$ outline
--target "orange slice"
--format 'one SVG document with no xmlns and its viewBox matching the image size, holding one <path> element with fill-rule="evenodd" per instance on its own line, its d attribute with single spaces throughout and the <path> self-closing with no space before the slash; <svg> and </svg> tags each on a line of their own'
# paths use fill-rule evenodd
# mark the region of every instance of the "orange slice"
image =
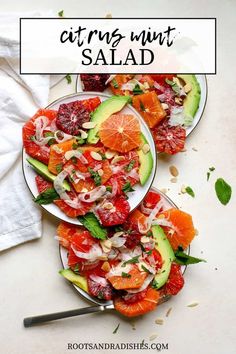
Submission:
<svg viewBox="0 0 236 354">
<path fill-rule="evenodd" d="M 141 212 L 137 209 L 136 209 L 129 215 L 128 222 L 129 222 L 134 226 L 138 226 L 138 224 L 144 227 L 144 229 L 146 225 L 146 221 L 147 217 Z"/>
<path fill-rule="evenodd" d="M 66 222 L 61 222 L 58 227 L 57 230 L 57 234 L 59 237 L 59 242 L 63 247 L 68 248 L 71 242 L 72 236 L 76 234 L 82 233 L 84 231 L 83 227 L 77 226 L 72 225 Z"/>
<path fill-rule="evenodd" d="M 156 93 L 153 91 L 147 93 L 139 95 L 134 96 L 132 100 L 133 105 L 136 110 L 140 113 L 150 128 L 152 128 L 160 122 L 166 115 L 166 113 L 161 104 L 158 98 Z"/>
<path fill-rule="evenodd" d="M 118 298 L 114 300 L 114 305 L 116 310 L 122 314 L 128 317 L 133 317 L 137 316 L 142 315 L 155 309 L 157 305 L 159 298 L 159 293 L 156 289 L 148 288 L 144 298 L 133 303 L 129 303 L 125 302 L 122 298 Z"/>
<path fill-rule="evenodd" d="M 61 143 L 52 145 L 50 148 L 49 162 L 48 167 L 49 171 L 56 175 L 59 173 L 62 167 L 62 166 L 65 162 L 65 157 L 64 159 L 65 152 L 66 152 L 73 149 L 73 144 L 76 143 L 76 139 L 72 139 Z"/>
<path fill-rule="evenodd" d="M 130 80 L 135 76 L 133 75 L 116 75 L 113 80 L 110 81 L 110 85 L 112 92 L 116 95 L 125 95 L 127 92 L 127 95 L 129 95 L 129 91 L 125 92 L 125 91 L 121 89 L 123 84 L 127 83 Z"/>
<path fill-rule="evenodd" d="M 172 223 L 173 227 L 173 229 L 168 227 L 163 227 L 165 230 L 166 235 L 171 245 L 174 250 L 177 250 L 179 246 L 185 249 L 187 248 L 193 239 L 196 233 L 193 223 L 191 215 L 177 209 L 169 209 L 159 214 L 159 217 L 162 216 Z"/>
<path fill-rule="evenodd" d="M 118 290 L 127 289 L 136 289 L 141 287 L 144 282 L 147 276 L 147 273 L 145 272 L 140 272 L 137 268 L 137 267 L 132 268 L 129 273 L 130 277 L 114 276 L 109 277 L 108 279 L 114 288 Z"/>
<path fill-rule="evenodd" d="M 135 116 L 126 114 L 117 114 L 111 116 L 102 123 L 99 131 L 99 135 L 102 143 L 107 147 L 113 150 L 124 153 L 132 150 L 140 146 L 141 141 L 140 134 L 140 125 L 138 120 Z"/>
</svg>

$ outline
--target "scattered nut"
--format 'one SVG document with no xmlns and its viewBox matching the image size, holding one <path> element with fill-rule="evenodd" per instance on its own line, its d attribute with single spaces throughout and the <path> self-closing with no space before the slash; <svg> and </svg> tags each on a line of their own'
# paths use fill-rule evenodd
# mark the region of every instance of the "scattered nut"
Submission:
<svg viewBox="0 0 236 354">
<path fill-rule="evenodd" d="M 142 236 L 140 240 L 142 243 L 146 243 L 150 242 L 150 238 L 146 236 Z"/>
<path fill-rule="evenodd" d="M 190 85 L 189 83 L 185 85 L 184 88 L 185 93 L 187 93 L 191 91 L 192 89 L 191 83 Z"/>
<path fill-rule="evenodd" d="M 199 235 L 199 231 L 195 228 L 195 236 L 198 236 Z"/>
<path fill-rule="evenodd" d="M 109 210 L 113 208 L 113 204 L 111 202 L 107 202 L 103 204 L 103 208 Z"/>
<path fill-rule="evenodd" d="M 88 189 L 84 187 L 81 191 L 83 193 L 87 193 L 88 191 Z"/>
<path fill-rule="evenodd" d="M 143 153 L 145 154 L 149 152 L 150 151 L 150 147 L 149 144 L 144 144 L 142 148 Z"/>
<path fill-rule="evenodd" d="M 123 156 L 115 156 L 112 161 L 111 164 L 115 164 L 121 161 L 124 161 L 125 159 L 125 157 Z"/>
<path fill-rule="evenodd" d="M 164 103 L 161 103 L 163 109 L 166 110 L 169 108 L 168 104 Z"/>
<path fill-rule="evenodd" d="M 97 258 L 98 259 L 103 261 L 107 261 L 108 259 L 107 255 L 102 255 Z M 110 252 L 110 251 L 109 249 L 106 253 Z M 104 250 L 104 252 L 105 252 L 105 251 Z"/>
<path fill-rule="evenodd" d="M 196 302 L 194 302 L 188 305 L 186 306 L 189 307 L 195 307 L 200 303 Z"/>
<path fill-rule="evenodd" d="M 158 337 L 156 336 L 158 335 L 154 334 L 150 336 L 149 339 L 151 341 L 152 341 Z"/>
<path fill-rule="evenodd" d="M 186 193 L 186 189 L 185 185 L 182 185 L 181 190 L 182 195 L 183 194 Z"/>
<path fill-rule="evenodd" d="M 86 139 L 88 136 L 88 134 L 84 131 L 80 129 L 79 132 L 81 135 L 82 140 L 83 139 Z"/>
<path fill-rule="evenodd" d="M 173 82 L 177 84 L 181 89 L 182 87 L 182 86 L 178 78 L 177 77 L 173 77 Z"/>
<path fill-rule="evenodd" d="M 197 148 L 193 147 L 192 146 L 192 150 L 196 152 L 198 151 Z"/>
<path fill-rule="evenodd" d="M 117 154 L 116 151 L 111 150 L 107 150 L 105 153 L 105 157 L 108 159 L 111 159 L 112 158 Z"/>
<path fill-rule="evenodd" d="M 95 122 L 89 121 L 90 122 L 86 122 L 82 124 L 82 127 L 85 129 L 91 129 L 95 128 L 96 124 Z"/>
<path fill-rule="evenodd" d="M 162 193 L 166 194 L 168 190 L 166 188 L 162 188 L 161 191 Z"/>
<path fill-rule="evenodd" d="M 102 169 L 100 169 L 97 171 L 99 176 L 103 176 L 104 172 Z"/>
<path fill-rule="evenodd" d="M 175 97 L 175 103 L 180 104 L 178 105 L 182 105 L 183 100 L 180 98 L 179 97 Z"/>
<path fill-rule="evenodd" d="M 112 18 L 112 14 L 111 13 L 107 13 L 109 14 L 106 14 L 105 18 Z"/>
<path fill-rule="evenodd" d="M 105 261 L 101 267 L 102 270 L 106 272 L 109 272 L 111 267 L 110 266 L 109 262 Z"/>
<path fill-rule="evenodd" d="M 174 177 L 170 179 L 171 183 L 177 183 L 177 179 L 178 178 Z"/>
<path fill-rule="evenodd" d="M 93 159 L 97 161 L 102 161 L 102 156 L 98 153 L 94 151 L 91 151 L 90 154 Z"/>
<path fill-rule="evenodd" d="M 155 323 L 159 325 L 163 325 L 164 321 L 163 319 L 159 318 L 158 317 L 155 321 Z"/>
<path fill-rule="evenodd" d="M 171 307 L 167 310 L 166 315 L 167 318 L 172 310 L 172 307 Z"/>
<path fill-rule="evenodd" d="M 100 241 L 101 246 L 103 251 L 106 253 L 110 252 L 110 251 L 112 247 L 112 243 L 111 241 L 107 239 L 108 240 L 104 240 Z"/>
<path fill-rule="evenodd" d="M 169 170 L 172 176 L 177 177 L 179 174 L 178 169 L 173 165 L 172 164 L 169 168 Z"/>
</svg>

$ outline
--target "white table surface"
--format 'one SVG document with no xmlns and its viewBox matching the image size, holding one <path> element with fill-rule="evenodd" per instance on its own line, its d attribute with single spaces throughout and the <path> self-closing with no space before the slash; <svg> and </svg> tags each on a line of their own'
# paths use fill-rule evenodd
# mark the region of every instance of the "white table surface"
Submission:
<svg viewBox="0 0 236 354">
<path fill-rule="evenodd" d="M 236 229 L 235 198 L 236 182 L 236 138 L 235 51 L 234 29 L 236 5 L 234 0 L 216 1 L 194 0 L 144 1 L 101 1 L 57 0 L 33 2 L 25 0 L 19 1 L 0 2 L 0 11 L 20 11 L 53 9 L 56 13 L 63 9 L 66 17 L 101 17 L 111 12 L 114 17 L 218 17 L 218 75 L 208 77 L 209 96 L 206 109 L 201 122 L 188 139 L 186 146 L 187 151 L 176 156 L 160 160 L 154 185 L 159 188 L 170 188 L 168 195 L 182 208 L 192 214 L 199 234 L 192 244 L 191 251 L 193 255 L 206 258 L 208 263 L 189 266 L 185 276 L 186 285 L 180 294 L 153 312 L 135 321 L 135 330 L 132 326 L 133 321 L 126 320 L 114 312 L 73 318 L 28 329 L 23 328 L 22 319 L 26 316 L 66 310 L 89 305 L 86 301 L 81 299 L 73 289 L 58 273 L 60 266 L 57 243 L 54 239 L 55 232 L 58 221 L 48 215 L 43 214 L 43 237 L 39 240 L 31 242 L 0 254 L 1 287 L 0 296 L 1 311 L 0 320 L 0 354 L 18 354 L 51 353 L 62 354 L 72 352 L 88 353 L 84 350 L 67 351 L 67 343 L 94 342 L 140 342 L 144 339 L 149 343 L 168 343 L 169 350 L 162 351 L 171 354 L 232 354 L 236 352 L 235 328 L 236 311 L 235 304 Z M 233 195 L 229 206 L 222 206 L 215 197 L 214 182 L 217 177 L 224 177 L 233 188 Z M 74 92 L 75 80 L 69 86 L 64 79 L 51 93 L 51 101 L 64 94 Z M 180 173 L 177 184 L 171 183 L 168 168 L 171 164 L 176 165 Z M 195 200 L 187 195 L 179 195 L 182 184 L 191 185 L 196 194 Z M 207 169 L 213 165 L 216 169 L 208 183 L 206 180 Z M 163 326 L 155 324 L 155 318 L 164 318 Z M 194 301 L 199 302 L 198 306 L 191 308 L 186 306 Z M 156 351 L 129 351 L 119 352 L 142 353 L 151 353 Z M 121 326 L 116 334 L 111 334 L 119 322 Z M 164 314 L 171 306 L 172 311 L 167 319 Z M 148 338 L 153 334 L 157 334 L 157 338 L 152 342 Z M 95 353 L 113 353 L 108 351 L 89 351 Z M 192 151 L 193 146 L 199 151 Z"/>
</svg>

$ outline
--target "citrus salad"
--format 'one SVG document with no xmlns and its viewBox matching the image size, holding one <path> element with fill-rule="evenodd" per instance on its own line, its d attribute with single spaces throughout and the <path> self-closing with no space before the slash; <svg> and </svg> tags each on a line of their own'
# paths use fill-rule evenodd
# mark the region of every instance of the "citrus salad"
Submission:
<svg viewBox="0 0 236 354">
<path fill-rule="evenodd" d="M 27 160 L 37 173 L 35 180 L 39 194 L 35 200 L 40 205 L 54 203 L 68 216 L 74 218 L 93 212 L 103 226 L 122 224 L 126 219 L 130 211 L 130 206 L 128 198 L 129 194 L 133 192 L 136 184 L 145 185 L 152 171 L 153 165 L 153 158 L 146 138 L 141 131 L 140 123 L 136 116 L 129 114 L 124 114 L 120 112 L 131 99 L 127 96 L 113 96 L 101 102 L 99 97 L 60 104 L 59 110 L 41 109 L 23 126 L 23 142 L 26 153 L 30 156 Z"/>
<path fill-rule="evenodd" d="M 100 74 L 102 75 L 81 74 L 80 76 L 84 91 L 102 91 L 108 88 L 116 95 L 127 95 L 132 97 L 132 103 L 134 107 L 144 119 L 150 128 L 152 132 L 156 146 L 157 152 L 164 152 L 168 154 L 176 154 L 184 149 L 186 134 L 186 129 L 192 124 L 200 103 L 201 93 L 200 86 L 195 75 L 152 74 L 148 75 L 127 75 L 123 74 L 115 75 Z"/>
<path fill-rule="evenodd" d="M 84 226 L 75 226 L 65 222 L 61 222 L 57 230 L 57 237 L 61 246 L 67 250 L 67 262 L 68 268 L 59 271 L 65 278 L 92 296 L 101 300 L 113 300 L 115 309 L 124 315 L 130 317 L 138 316 L 155 309 L 158 303 L 168 296 L 177 294 L 182 288 L 184 284 L 184 280 L 181 269 L 181 265 L 197 263 L 203 260 L 188 255 L 185 251 L 195 236 L 195 231 L 191 215 L 170 206 L 166 199 L 155 190 L 151 190 L 146 196 L 141 205 L 131 213 L 124 223 L 118 226 L 107 228 L 101 227 L 96 219 L 91 217 L 84 221 Z"/>
</svg>

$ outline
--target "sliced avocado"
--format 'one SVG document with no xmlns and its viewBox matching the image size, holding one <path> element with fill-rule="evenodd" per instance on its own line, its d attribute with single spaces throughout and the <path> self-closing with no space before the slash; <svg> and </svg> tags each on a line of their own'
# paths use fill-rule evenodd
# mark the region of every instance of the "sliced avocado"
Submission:
<svg viewBox="0 0 236 354">
<path fill-rule="evenodd" d="M 188 92 L 186 97 L 184 100 L 184 112 L 187 117 L 192 118 L 190 123 L 191 125 L 192 120 L 194 117 L 199 107 L 200 100 L 201 96 L 201 91 L 200 86 L 195 75 L 177 75 L 178 78 L 184 81 L 185 84 L 189 84 L 191 87 L 191 91 Z"/>
<path fill-rule="evenodd" d="M 172 261 L 175 259 L 175 256 L 172 248 L 163 230 L 160 226 L 156 225 L 151 228 L 155 242 L 155 247 L 159 252 L 161 255 L 163 262 L 161 269 L 160 269 L 155 277 L 154 282 L 155 288 L 158 289 L 162 287 L 166 282 L 168 278 L 170 272 L 171 266 Z"/>
<path fill-rule="evenodd" d="M 145 185 L 152 171 L 153 165 L 153 158 L 150 150 L 146 153 L 143 152 L 142 147 L 138 152 L 140 165 L 139 169 L 139 173 L 140 181 L 141 185 Z M 142 132 L 141 134 L 141 147 L 148 143 Z"/>
<path fill-rule="evenodd" d="M 130 100 L 130 96 L 120 96 L 116 95 L 118 96 L 113 96 L 102 102 L 98 107 L 93 113 L 91 119 L 92 122 L 96 123 L 96 124 L 95 128 L 89 130 L 87 141 L 90 144 L 95 144 L 99 141 L 98 132 L 100 127 L 103 122 L 113 114 L 120 111 Z"/>
<path fill-rule="evenodd" d="M 51 173 L 48 169 L 47 165 L 46 165 L 39 161 L 35 159 L 31 158 L 27 158 L 27 160 L 37 173 L 49 181 L 53 182 L 56 178 L 57 176 Z M 70 186 L 67 181 L 64 181 L 63 184 L 65 190 L 70 191 Z"/>
<path fill-rule="evenodd" d="M 59 273 L 60 274 L 65 278 L 74 284 L 79 287 L 83 290 L 87 292 L 88 292 L 87 278 L 86 280 L 86 278 L 81 276 L 81 275 L 76 274 L 70 269 L 62 269 L 64 270 L 60 270 Z"/>
</svg>

